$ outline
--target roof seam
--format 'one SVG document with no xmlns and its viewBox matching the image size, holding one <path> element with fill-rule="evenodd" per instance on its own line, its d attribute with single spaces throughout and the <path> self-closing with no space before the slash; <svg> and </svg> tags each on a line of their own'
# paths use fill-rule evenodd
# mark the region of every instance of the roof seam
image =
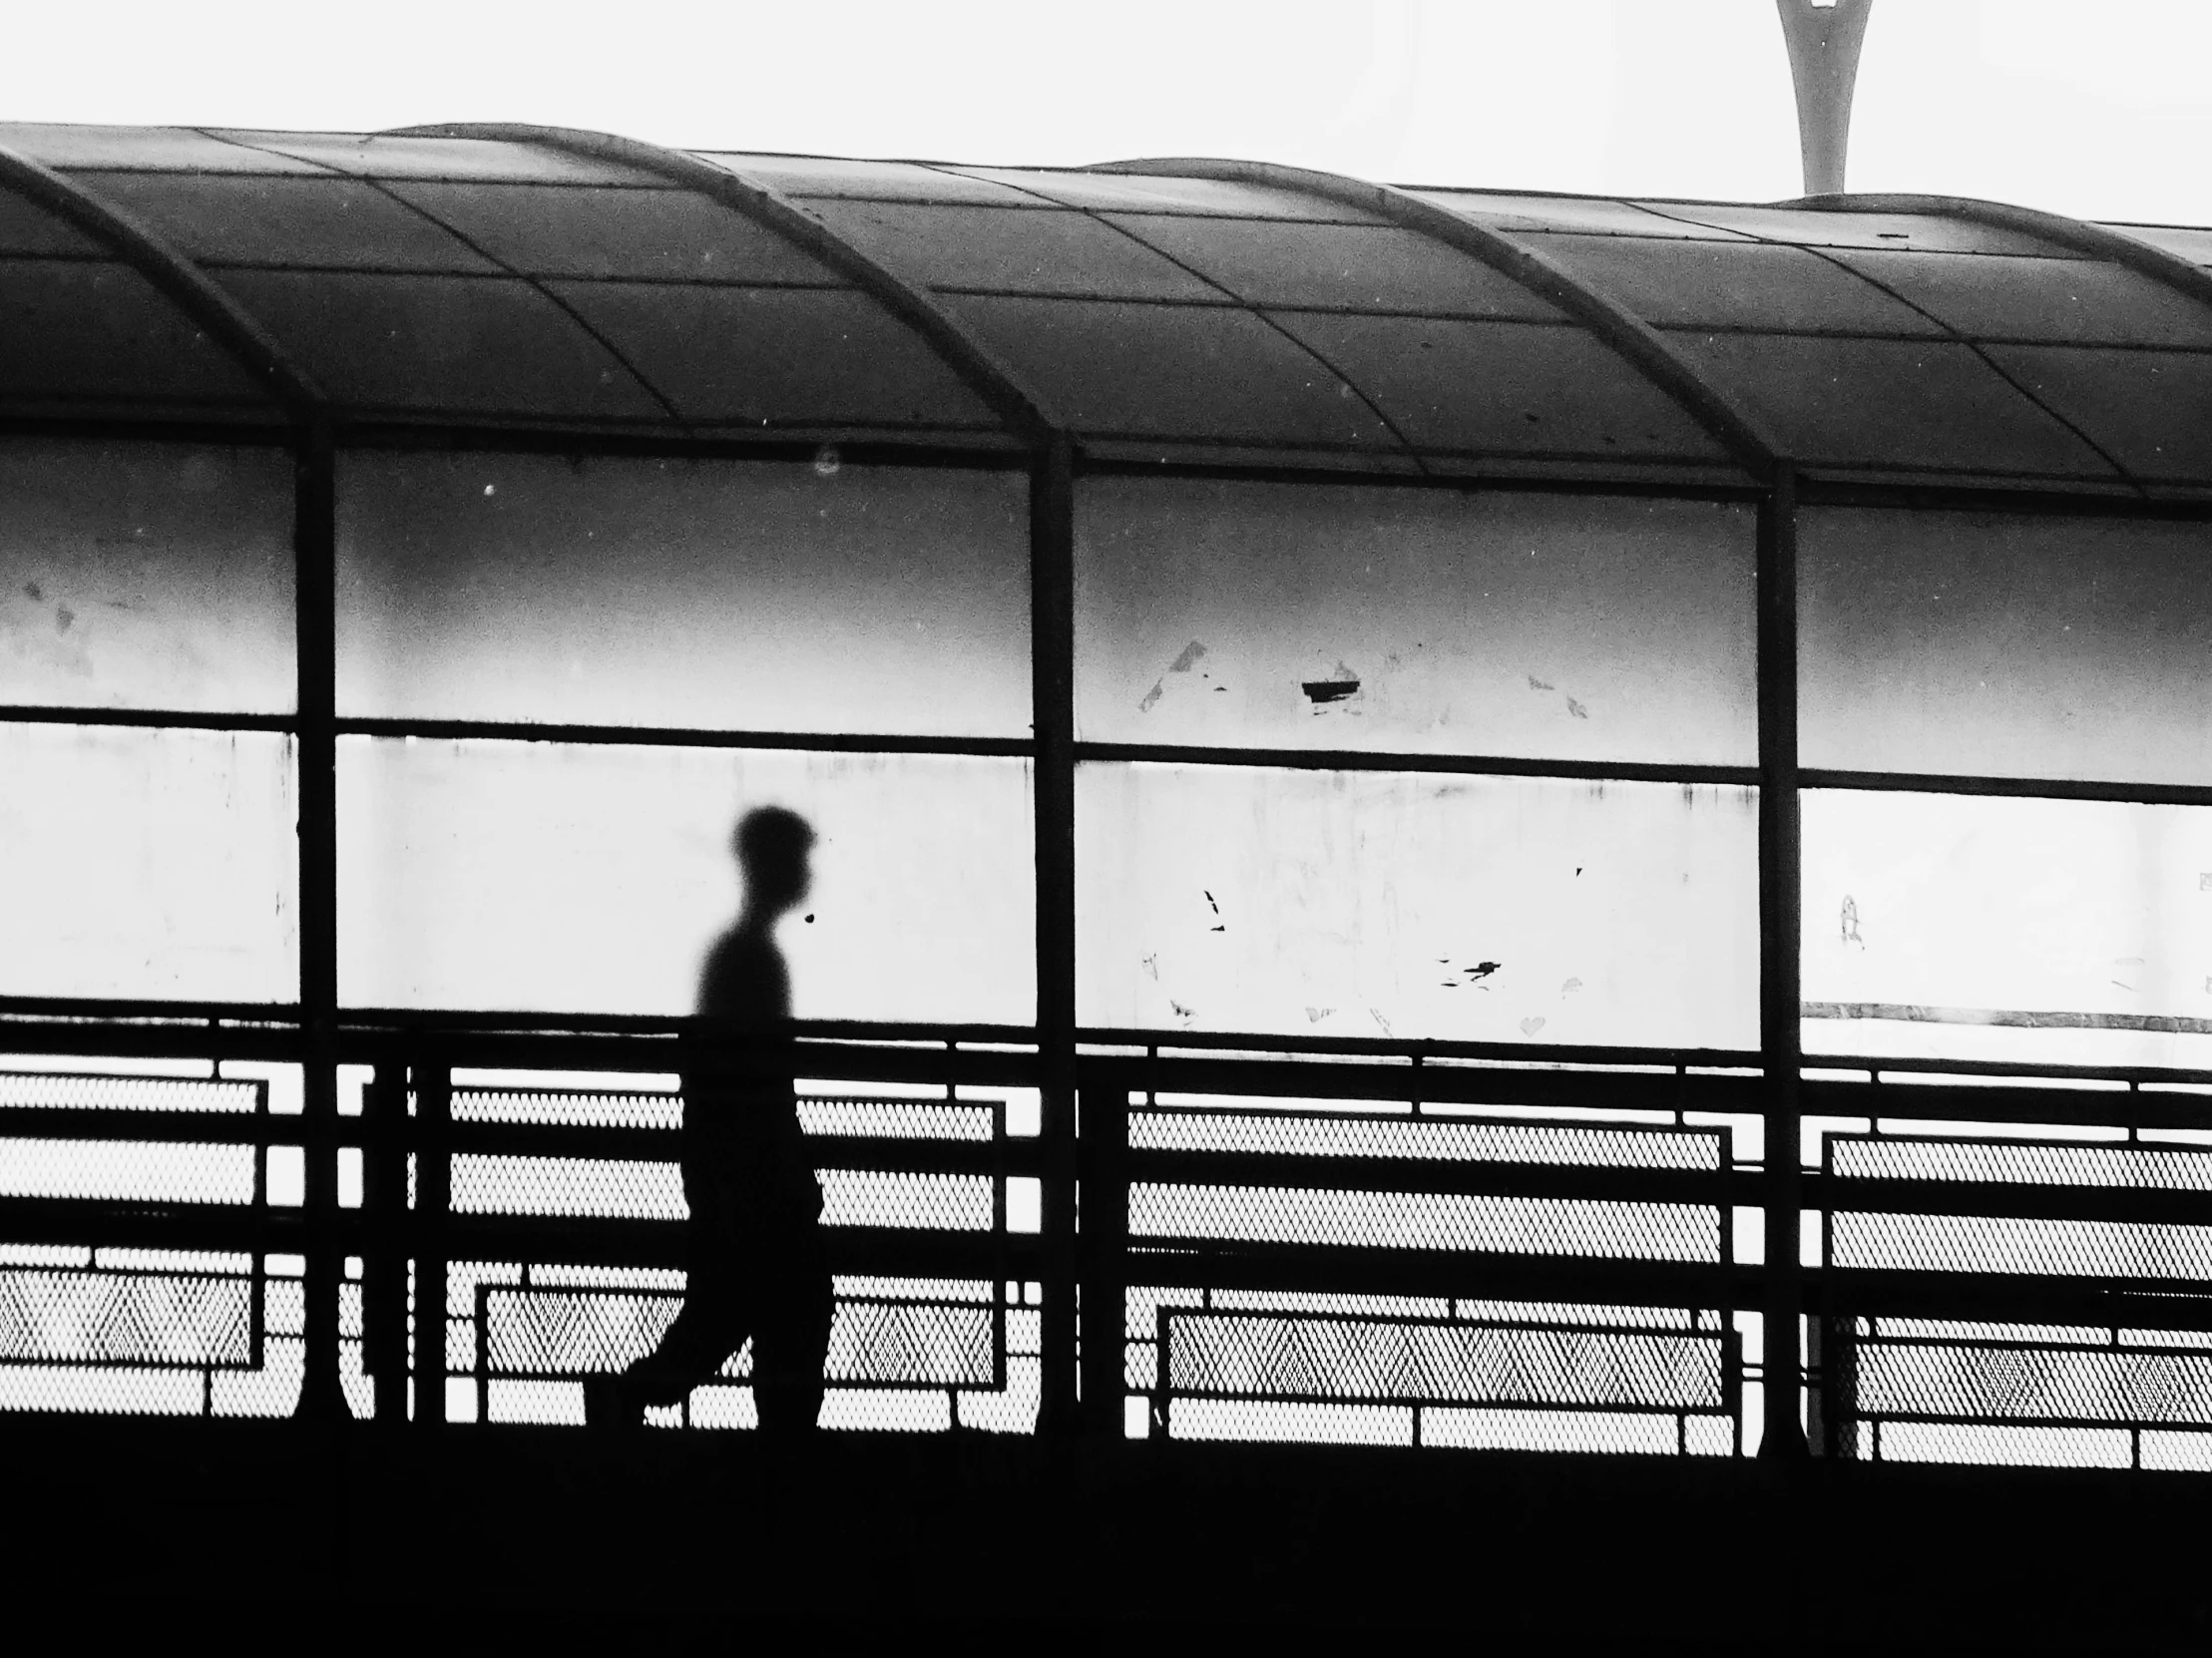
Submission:
<svg viewBox="0 0 2212 1658">
<path fill-rule="evenodd" d="M 10 148 L 0 144 L 0 184 L 110 248 L 115 259 L 147 280 L 252 378 L 263 383 L 282 412 L 296 425 L 310 426 L 327 417 L 328 398 L 257 317 L 208 275 L 188 254 L 134 216 L 73 180 Z"/>
<path fill-rule="evenodd" d="M 1765 477 L 1788 459 L 1756 420 L 1673 348 L 1656 329 L 1600 289 L 1573 275 L 1544 252 L 1394 187 L 1371 184 L 1348 176 L 1271 164 L 1178 159 L 1107 164 L 1097 171 L 1198 178 L 1263 185 L 1362 206 L 1395 225 L 1424 234 L 1512 278 L 1558 307 L 1622 359 L 1755 476 Z"/>
<path fill-rule="evenodd" d="M 1795 247 L 1848 274 L 1940 327 L 1949 341 L 1964 346 L 2024 399 L 2075 436 L 2110 468 L 2115 476 L 2140 492 L 2143 484 L 2107 450 L 2077 424 L 2037 396 L 1984 350 L 1980 342 L 1964 333 L 1942 316 L 1921 305 L 1872 274 L 1844 261 L 1830 249 L 1799 243 L 1787 242 L 1751 232 L 1760 245 Z"/>
<path fill-rule="evenodd" d="M 447 124 L 398 130 L 385 136 L 474 138 L 525 144 L 631 168 L 664 178 L 778 234 L 841 273 L 892 316 L 922 338 L 938 359 L 1027 441 L 1042 447 L 1067 439 L 1069 429 L 1011 366 L 958 318 L 934 302 L 927 289 L 843 237 L 766 185 L 696 155 L 605 133 L 521 124 Z"/>
<path fill-rule="evenodd" d="M 522 281 L 563 312 L 579 328 L 604 348 L 678 426 L 686 423 L 671 401 L 617 346 L 559 296 L 548 290 L 534 277 L 498 257 L 462 231 L 388 188 L 383 180 L 372 177 L 349 175 L 322 162 L 291 157 L 321 170 L 322 176 L 357 183 L 441 230 L 509 276 Z M 193 129 L 216 141 L 264 154 L 276 153 L 203 129 Z"/>
<path fill-rule="evenodd" d="M 1229 307 L 1192 307 L 1197 308 L 1232 308 L 1257 319 L 1292 346 L 1320 364 L 1340 385 L 1350 388 L 1399 445 L 1406 455 L 1426 472 L 1418 451 L 1393 419 L 1370 396 L 1322 353 L 1290 332 L 1259 307 L 1197 269 L 1118 224 L 1086 207 L 1053 202 L 1049 197 L 1021 186 L 1008 185 L 1004 188 L 1024 191 L 1058 209 L 1074 211 L 1140 246 L 1226 297 Z M 928 166 L 933 171 L 951 171 L 936 164 L 914 164 Z M 1039 294 L 1020 297 L 1052 298 L 1057 296 Z"/>
</svg>

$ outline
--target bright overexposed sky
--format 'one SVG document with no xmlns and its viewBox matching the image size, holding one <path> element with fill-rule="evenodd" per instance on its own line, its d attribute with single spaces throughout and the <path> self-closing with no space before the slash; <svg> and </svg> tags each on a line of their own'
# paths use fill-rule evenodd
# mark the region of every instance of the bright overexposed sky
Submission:
<svg viewBox="0 0 2212 1658">
<path fill-rule="evenodd" d="M 0 66 L 0 119 L 368 129 L 444 120 L 518 120 L 598 128 L 682 146 L 989 162 L 1081 163 L 1142 155 L 1231 155 L 1320 167 L 1397 182 L 1767 200 L 1799 191 L 1791 90 L 1773 0 L 1127 0 L 1079 6 L 1032 0 L 851 0 L 819 6 L 733 1 L 382 0 L 306 7 L 293 0 L 111 0 L 106 5 L 19 7 Z M 2212 222 L 2212 0 L 1875 0 L 1859 84 L 1851 188 L 1976 195 L 2088 216 Z"/>
</svg>

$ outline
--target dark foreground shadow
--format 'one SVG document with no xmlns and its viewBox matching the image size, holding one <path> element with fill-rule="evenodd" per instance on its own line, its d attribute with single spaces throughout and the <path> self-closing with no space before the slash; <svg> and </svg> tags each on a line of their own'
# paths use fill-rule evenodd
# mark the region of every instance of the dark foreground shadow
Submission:
<svg viewBox="0 0 2212 1658">
<path fill-rule="evenodd" d="M 737 824 L 732 843 L 745 883 L 741 914 L 708 954 L 697 999 L 698 1033 L 688 1040 L 683 1069 L 682 1176 L 688 1212 L 685 1302 L 658 1348 L 620 1376 L 586 1388 L 592 1426 L 636 1425 L 643 1407 L 674 1405 L 716 1374 L 750 1339 L 752 1382 L 762 1436 L 787 1446 L 811 1439 L 819 1415 L 833 1299 L 820 1224 L 823 1196 L 796 1112 L 789 971 L 773 937 L 775 924 L 807 896 L 814 834 L 804 819 L 782 808 L 752 810 Z"/>
</svg>

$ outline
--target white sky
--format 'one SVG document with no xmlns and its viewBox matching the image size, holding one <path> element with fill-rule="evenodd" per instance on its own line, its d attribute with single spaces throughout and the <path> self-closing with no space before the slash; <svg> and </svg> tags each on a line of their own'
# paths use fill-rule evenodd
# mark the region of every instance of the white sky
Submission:
<svg viewBox="0 0 2212 1658">
<path fill-rule="evenodd" d="M 115 0 L 17 9 L 0 69 L 0 119 L 368 129 L 439 120 L 520 120 L 601 128 L 676 145 L 989 162 L 1079 163 L 1139 155 L 1207 154 L 1284 161 L 1401 182 L 1764 200 L 1798 192 L 1793 107 L 1772 0 L 1127 0 L 1081 6 L 1026 0 L 849 0 L 837 6 L 690 1 L 381 0 L 319 7 L 294 0 Z M 1858 90 L 1851 187 L 1975 195 L 2086 215 L 2212 222 L 2212 5 L 2205 0 L 1876 0 Z"/>
</svg>

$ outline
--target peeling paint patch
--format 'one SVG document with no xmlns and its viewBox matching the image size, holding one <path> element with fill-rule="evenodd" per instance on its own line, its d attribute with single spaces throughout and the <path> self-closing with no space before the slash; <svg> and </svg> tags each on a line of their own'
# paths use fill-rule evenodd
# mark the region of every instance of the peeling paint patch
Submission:
<svg viewBox="0 0 2212 1658">
<path fill-rule="evenodd" d="M 1562 997 L 1577 991 L 1582 988 L 1582 982 L 1577 978 L 1570 978 L 1563 982 L 1561 989 Z"/>
<path fill-rule="evenodd" d="M 1318 706 L 1340 701 L 1357 694 L 1361 687 L 1361 680 L 1340 660 L 1332 678 L 1301 682 L 1301 688 L 1308 699 Z"/>
<path fill-rule="evenodd" d="M 1170 665 L 1168 671 L 1178 673 L 1189 671 L 1207 652 L 1202 642 L 1193 639 L 1187 644 Z"/>
<path fill-rule="evenodd" d="M 1524 1019 L 1520 1023 L 1520 1029 L 1525 1036 L 1534 1036 L 1546 1026 L 1547 1022 L 1543 1017 L 1533 1017 Z"/>
<path fill-rule="evenodd" d="M 1331 1008 L 1316 1008 L 1308 1006 L 1305 1010 L 1309 1023 L 1317 1023 L 1333 1014 L 1335 1010 Z"/>
<path fill-rule="evenodd" d="M 1139 713 L 1147 713 L 1163 694 L 1164 680 L 1158 680 L 1138 702 Z"/>
</svg>

